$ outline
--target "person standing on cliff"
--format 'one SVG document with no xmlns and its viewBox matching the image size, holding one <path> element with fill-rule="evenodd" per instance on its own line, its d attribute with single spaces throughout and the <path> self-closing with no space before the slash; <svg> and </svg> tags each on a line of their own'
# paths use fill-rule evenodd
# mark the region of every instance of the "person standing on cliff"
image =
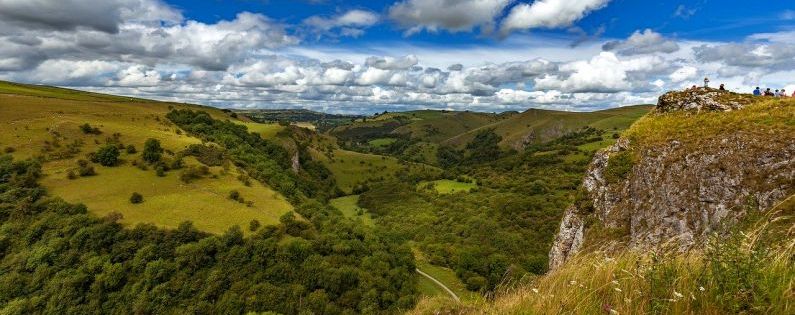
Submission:
<svg viewBox="0 0 795 315">
<path fill-rule="evenodd" d="M 753 95 L 756 96 L 760 96 L 762 95 L 762 91 L 761 91 L 760 87 L 755 87 L 757 88 L 753 91 Z"/>
<path fill-rule="evenodd" d="M 709 86 L 710 79 L 709 81 L 708 77 L 705 77 L 704 82 L 704 88 L 708 88 Z"/>
</svg>

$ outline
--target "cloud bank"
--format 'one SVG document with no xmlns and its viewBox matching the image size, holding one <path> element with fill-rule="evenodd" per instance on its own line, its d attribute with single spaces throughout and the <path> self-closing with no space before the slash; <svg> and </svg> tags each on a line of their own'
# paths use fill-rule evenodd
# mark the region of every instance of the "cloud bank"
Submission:
<svg viewBox="0 0 795 315">
<path fill-rule="evenodd" d="M 208 23 L 187 19 L 177 10 L 158 0 L 108 0 L 94 6 L 88 1 L 0 0 L 0 79 L 71 87 L 126 95 L 230 107 L 300 107 L 335 112 L 373 113 L 388 110 L 427 108 L 489 111 L 522 110 L 530 107 L 567 110 L 589 110 L 651 102 L 664 90 L 690 86 L 706 76 L 731 88 L 749 92 L 753 86 L 788 85 L 795 72 L 795 31 L 754 34 L 739 42 L 706 42 L 672 38 L 648 29 L 638 30 L 627 37 L 593 41 L 571 48 L 569 40 L 535 35 L 517 35 L 488 47 L 458 46 L 425 46 L 386 42 L 368 46 L 305 45 L 304 32 L 323 37 L 352 36 L 382 21 L 379 14 L 364 10 L 352 10 L 305 19 L 300 25 L 285 25 L 262 14 L 243 12 L 231 19 Z M 425 1 L 405 0 L 389 8 L 389 18 L 407 21 L 405 31 L 464 31 L 493 27 L 511 1 L 484 0 L 480 1 Z M 517 4 L 506 16 L 501 28 L 521 29 L 569 26 L 588 12 L 604 6 L 608 1 L 570 1 L 540 0 L 528 5 Z M 456 3 L 470 9 L 456 11 L 450 4 Z M 108 13 L 101 19 L 91 19 L 101 10 Z M 61 15 L 49 13 L 71 10 Z"/>
</svg>

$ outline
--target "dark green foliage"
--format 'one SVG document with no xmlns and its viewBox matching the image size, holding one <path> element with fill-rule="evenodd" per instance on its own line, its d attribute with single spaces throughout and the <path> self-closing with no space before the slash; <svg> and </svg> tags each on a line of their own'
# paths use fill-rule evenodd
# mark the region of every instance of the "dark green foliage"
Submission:
<svg viewBox="0 0 795 315">
<path fill-rule="evenodd" d="M 261 226 L 261 224 L 258 220 L 254 219 L 250 221 L 249 226 L 249 231 L 254 232 L 258 230 Z"/>
<path fill-rule="evenodd" d="M 302 172 L 296 174 L 291 171 L 291 160 L 287 151 L 277 144 L 262 138 L 259 134 L 249 133 L 246 127 L 229 121 L 222 121 L 213 119 L 205 112 L 186 110 L 176 110 L 168 113 L 167 118 L 187 132 L 208 142 L 217 143 L 225 150 L 236 165 L 241 167 L 252 177 L 266 183 L 284 195 L 292 202 L 298 202 L 306 197 L 326 199 L 333 195 L 334 181 L 329 171 L 318 162 L 314 162 L 309 158 L 306 150 L 301 145 L 299 155 L 302 167 Z M 288 128 L 285 136 L 292 136 L 295 130 Z"/>
<path fill-rule="evenodd" d="M 180 180 L 186 183 L 190 183 L 198 179 L 202 178 L 210 173 L 208 167 L 204 165 L 198 166 L 190 166 L 182 170 L 180 174 Z"/>
<path fill-rule="evenodd" d="M 131 144 L 126 147 L 126 153 L 129 154 L 133 154 L 137 153 L 137 150 L 134 145 Z"/>
<path fill-rule="evenodd" d="M 119 160 L 118 159 L 120 154 L 119 150 L 116 145 L 108 144 L 99 149 L 93 157 L 93 161 L 100 164 L 100 165 L 108 167 L 117 165 Z"/>
<path fill-rule="evenodd" d="M 622 151 L 610 155 L 607 166 L 604 171 L 604 177 L 608 184 L 612 184 L 617 183 L 627 178 L 634 167 L 635 161 L 634 155 L 629 151 Z"/>
<path fill-rule="evenodd" d="M 139 193 L 135 192 L 131 194 L 130 201 L 133 204 L 139 204 L 143 202 L 143 196 Z"/>
<path fill-rule="evenodd" d="M 295 209 L 315 224 L 294 217 L 285 219 L 286 225 L 262 228 L 254 235 L 245 238 L 237 226 L 222 235 L 213 236 L 197 232 L 188 221 L 174 230 L 163 230 L 147 224 L 126 229 L 117 222 L 119 215 L 98 218 L 88 213 L 84 206 L 68 204 L 58 199 L 46 199 L 44 190 L 35 182 L 41 173 L 38 161 L 14 162 L 9 155 L 0 158 L 0 226 L 4 232 L 0 236 L 0 302 L 4 310 L 24 314 L 235 314 L 275 312 L 281 314 L 365 314 L 394 313 L 411 308 L 417 297 L 412 254 L 407 246 L 399 246 L 335 214 L 334 210 L 318 203 L 307 203 Z M 292 233 L 288 239 L 282 231 Z"/>
<path fill-rule="evenodd" d="M 237 190 L 232 190 L 229 194 L 228 198 L 242 203 L 244 200 L 243 198 Z"/>
<path fill-rule="evenodd" d="M 225 159 L 225 156 L 223 150 L 217 146 L 197 144 L 192 144 L 182 153 L 187 156 L 192 156 L 196 157 L 198 161 L 208 166 L 221 166 Z"/>
<path fill-rule="evenodd" d="M 17 150 L 15 148 L 11 146 L 8 146 L 4 148 L 4 153 L 11 154 L 9 153 L 13 153 Z"/>
<path fill-rule="evenodd" d="M 89 134 L 98 135 L 102 133 L 98 127 L 93 127 L 88 123 L 86 123 L 80 126 L 80 130 L 85 134 Z"/>
<path fill-rule="evenodd" d="M 460 164 L 464 159 L 464 153 L 462 150 L 458 150 L 452 147 L 446 146 L 441 146 L 437 152 L 437 158 L 439 165 L 446 168 L 454 166 Z"/>
<path fill-rule="evenodd" d="M 155 163 L 160 161 L 162 157 L 163 150 L 159 140 L 151 138 L 145 141 L 144 148 L 142 155 L 143 160 L 149 163 Z"/>
<path fill-rule="evenodd" d="M 160 177 L 164 177 L 166 174 L 165 167 L 162 165 L 158 165 L 156 168 L 156 175 Z"/>
<path fill-rule="evenodd" d="M 78 176 L 75 172 L 74 170 L 69 170 L 67 174 L 67 179 L 73 180 L 78 178 Z"/>
<path fill-rule="evenodd" d="M 502 152 L 498 145 L 502 141 L 502 137 L 498 135 L 491 129 L 487 129 L 478 132 L 470 143 L 466 147 L 468 154 L 466 161 L 473 164 L 496 160 L 502 156 Z"/>
</svg>

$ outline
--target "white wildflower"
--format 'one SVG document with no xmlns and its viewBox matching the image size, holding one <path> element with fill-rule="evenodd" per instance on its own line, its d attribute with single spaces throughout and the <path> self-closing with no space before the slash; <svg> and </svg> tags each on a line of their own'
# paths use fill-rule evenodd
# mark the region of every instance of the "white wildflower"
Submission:
<svg viewBox="0 0 795 315">
<path fill-rule="evenodd" d="M 614 280 L 610 282 L 614 285 L 619 285 L 619 282 L 616 280 Z"/>
<path fill-rule="evenodd" d="M 621 292 L 623 291 L 619 288 L 615 288 L 613 289 L 617 292 Z"/>
<path fill-rule="evenodd" d="M 618 315 L 619 313 L 619 312 L 613 309 L 610 309 L 609 313 L 612 315 Z"/>
<path fill-rule="evenodd" d="M 694 294 L 692 293 L 690 293 L 690 296 L 692 300 L 696 300 L 696 298 Z"/>
<path fill-rule="evenodd" d="M 571 280 L 570 282 L 569 280 L 569 285 L 576 285 L 577 283 L 577 281 L 575 280 Z"/>
<path fill-rule="evenodd" d="M 673 294 L 677 299 L 682 298 L 683 298 L 683 295 L 680 293 L 676 291 L 673 291 Z"/>
<path fill-rule="evenodd" d="M 699 291 L 704 292 L 705 290 L 706 289 L 702 286 L 700 286 L 699 289 Z"/>
<path fill-rule="evenodd" d="M 624 298 L 625 303 L 631 303 L 632 300 L 629 298 Z"/>
<path fill-rule="evenodd" d="M 537 294 L 539 293 L 539 290 L 535 288 L 532 288 L 531 291 Z"/>
</svg>

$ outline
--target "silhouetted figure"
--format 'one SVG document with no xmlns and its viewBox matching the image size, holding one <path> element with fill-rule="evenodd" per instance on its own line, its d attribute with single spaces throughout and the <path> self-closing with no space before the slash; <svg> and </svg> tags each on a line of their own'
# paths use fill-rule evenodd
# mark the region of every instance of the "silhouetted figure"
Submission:
<svg viewBox="0 0 795 315">
<path fill-rule="evenodd" d="M 770 88 L 767 88 L 764 93 L 765 96 L 774 96 L 774 94 L 771 90 Z"/>
<path fill-rule="evenodd" d="M 757 88 L 753 91 L 753 95 L 757 96 L 761 96 L 762 95 L 762 91 L 761 91 L 760 87 L 755 87 Z"/>
<path fill-rule="evenodd" d="M 724 91 L 726 90 L 724 84 L 720 84 L 719 89 L 719 90 Z"/>
</svg>

